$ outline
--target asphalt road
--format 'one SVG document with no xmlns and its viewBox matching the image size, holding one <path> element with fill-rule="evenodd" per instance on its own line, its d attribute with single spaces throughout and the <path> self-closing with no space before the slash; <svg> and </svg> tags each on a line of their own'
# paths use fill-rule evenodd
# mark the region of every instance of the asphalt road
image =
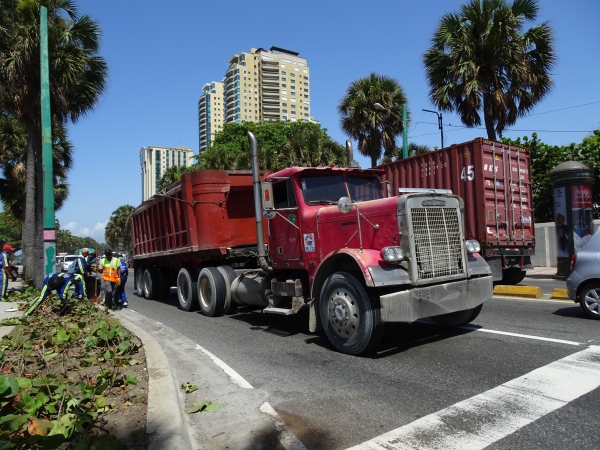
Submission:
<svg viewBox="0 0 600 450">
<path fill-rule="evenodd" d="M 374 356 L 354 357 L 335 352 L 324 336 L 311 334 L 307 330 L 307 313 L 289 317 L 274 316 L 241 309 L 232 315 L 216 318 L 180 311 L 173 288 L 170 300 L 149 301 L 132 294 L 132 276 L 127 286 L 129 305 L 128 315 L 141 314 L 190 339 L 221 359 L 253 386 L 269 393 L 269 402 L 307 449 L 400 448 L 398 442 L 411 442 L 405 433 L 414 433 L 413 428 L 426 427 L 431 414 L 451 414 L 457 403 L 465 401 L 448 430 L 433 426 L 437 433 L 446 433 L 445 440 L 431 442 L 419 441 L 419 448 L 475 448 L 510 449 L 565 449 L 600 448 L 597 422 L 600 393 L 595 376 L 578 378 L 586 366 L 578 360 L 592 350 L 591 360 L 600 363 L 599 353 L 592 346 L 600 346 L 600 322 L 587 319 L 576 304 L 569 301 L 558 301 L 494 298 L 485 304 L 482 312 L 470 328 L 448 331 L 426 322 L 387 327 L 382 345 Z M 390 437 L 395 446 L 371 447 L 365 443 L 387 432 L 396 432 L 401 438 Z M 487 445 L 467 439 L 469 446 L 454 438 L 471 434 L 489 438 Z M 547 399 L 555 394 L 537 392 L 545 387 L 563 398 L 559 404 Z M 518 402 L 503 394 L 503 388 L 522 393 Z M 561 374 L 554 384 L 547 382 L 548 372 Z M 498 389 L 500 398 L 492 401 Z M 426 428 L 426 436 L 432 436 L 432 431 Z M 564 282 L 557 280 L 558 287 L 564 287 Z M 485 424 L 498 424 L 485 429 Z"/>
</svg>

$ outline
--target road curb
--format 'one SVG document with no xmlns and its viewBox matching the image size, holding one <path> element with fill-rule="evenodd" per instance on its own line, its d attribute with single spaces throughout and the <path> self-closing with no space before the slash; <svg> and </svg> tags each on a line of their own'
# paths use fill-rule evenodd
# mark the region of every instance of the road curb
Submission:
<svg viewBox="0 0 600 450">
<path fill-rule="evenodd" d="M 559 299 L 570 300 L 566 288 L 554 288 L 552 293 L 551 298 L 555 299 Z"/>
<path fill-rule="evenodd" d="M 542 288 L 535 286 L 523 286 L 501 285 L 494 286 L 493 295 L 504 295 L 524 297 L 533 298 L 538 298 L 543 296 Z"/>
<path fill-rule="evenodd" d="M 178 402 L 178 390 L 166 356 L 156 339 L 144 330 L 123 316 L 110 313 L 141 340 L 144 347 L 149 380 L 146 432 L 149 440 L 147 450 L 176 449 L 191 450 L 192 446 L 189 437 L 188 428 L 183 417 L 183 411 Z"/>
</svg>

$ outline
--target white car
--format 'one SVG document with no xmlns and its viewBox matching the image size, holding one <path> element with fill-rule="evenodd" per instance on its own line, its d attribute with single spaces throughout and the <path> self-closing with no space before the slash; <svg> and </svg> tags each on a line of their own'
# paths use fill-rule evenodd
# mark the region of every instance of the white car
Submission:
<svg viewBox="0 0 600 450">
<path fill-rule="evenodd" d="M 62 264 L 62 272 L 66 272 L 68 271 L 68 267 L 70 266 L 72 262 L 74 262 L 77 257 L 77 255 L 68 255 L 64 256 Z"/>
</svg>

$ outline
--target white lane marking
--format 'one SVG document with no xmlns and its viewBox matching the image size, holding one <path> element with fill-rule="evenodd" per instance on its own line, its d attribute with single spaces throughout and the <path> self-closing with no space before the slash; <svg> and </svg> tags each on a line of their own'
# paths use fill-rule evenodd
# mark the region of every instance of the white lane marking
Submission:
<svg viewBox="0 0 600 450">
<path fill-rule="evenodd" d="M 486 332 L 488 333 L 504 335 L 523 338 L 537 340 L 545 341 L 564 344 L 577 346 L 581 345 L 581 343 L 573 341 L 562 340 L 558 339 L 541 337 L 537 336 L 521 334 L 514 333 L 495 330 L 493 330 L 466 325 L 459 328 L 474 331 Z"/>
<path fill-rule="evenodd" d="M 202 351 L 206 355 L 219 367 L 229 376 L 233 383 L 237 385 L 242 388 L 253 389 L 252 385 L 251 385 L 240 375 L 236 372 L 229 366 L 217 357 L 207 350 L 197 344 L 196 349 Z"/>
<path fill-rule="evenodd" d="M 270 415 L 276 419 L 276 427 L 278 434 L 278 438 L 280 442 L 286 450 L 307 450 L 306 448 L 291 431 L 275 410 L 271 406 L 267 401 L 260 406 L 260 411 L 269 415 Z"/>
<path fill-rule="evenodd" d="M 504 384 L 384 434 L 351 448 L 351 450 L 405 450 L 409 449 L 430 450 L 454 449 L 461 450 L 477 450 L 482 449 L 555 410 L 600 386 L 600 346 L 593 346 L 549 364 Z"/>
<path fill-rule="evenodd" d="M 287 450 L 308 450 L 304 446 L 289 428 L 274 409 L 270 406 L 267 401 L 260 406 L 260 411 L 269 415 L 275 418 L 275 424 L 278 434 L 278 438 L 283 447 Z M 253 389 L 253 386 L 249 383 L 240 375 L 229 366 L 213 354 L 201 346 L 197 344 L 196 349 L 201 351 L 206 355 L 229 376 L 233 383 L 242 388 Z"/>
</svg>

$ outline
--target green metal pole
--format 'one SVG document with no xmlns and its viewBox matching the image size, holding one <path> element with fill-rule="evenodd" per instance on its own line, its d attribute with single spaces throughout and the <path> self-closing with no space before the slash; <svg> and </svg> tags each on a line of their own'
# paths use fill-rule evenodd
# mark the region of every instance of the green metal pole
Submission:
<svg viewBox="0 0 600 450">
<path fill-rule="evenodd" d="M 409 158 L 408 157 L 408 145 L 407 130 L 408 126 L 407 121 L 407 109 L 405 104 L 403 104 L 402 107 L 402 112 L 403 134 L 403 159 Z"/>
<path fill-rule="evenodd" d="M 44 229 L 43 235 L 44 245 L 44 266 L 45 276 L 50 274 L 54 271 L 56 244 L 54 199 L 52 152 L 51 114 L 50 105 L 48 32 L 47 9 L 42 6 L 40 12 L 40 46 L 41 104 L 42 148 L 43 189 Z"/>
</svg>

